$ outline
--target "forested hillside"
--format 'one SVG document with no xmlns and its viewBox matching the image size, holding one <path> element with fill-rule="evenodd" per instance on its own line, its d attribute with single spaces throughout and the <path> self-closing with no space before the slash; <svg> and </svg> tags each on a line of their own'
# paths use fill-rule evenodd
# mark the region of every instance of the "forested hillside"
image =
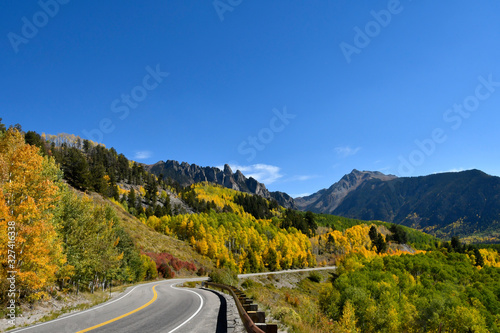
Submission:
<svg viewBox="0 0 500 333">
<path fill-rule="evenodd" d="M 15 272 L 15 281 L 21 293 L 15 297 L 18 303 L 50 298 L 55 285 L 60 292 L 93 291 L 96 287 L 183 275 L 229 276 L 234 274 L 339 264 L 329 283 L 314 288 L 310 283 L 320 283 L 314 275 L 305 286 L 316 293 L 315 299 L 296 289 L 294 298 L 285 292 L 285 304 L 293 310 L 282 312 L 282 319 L 292 323 L 307 315 L 298 327 L 312 331 L 320 325 L 322 330 L 411 332 L 453 331 L 498 332 L 500 288 L 499 280 L 500 258 L 497 247 L 465 245 L 457 236 L 446 242 L 411 228 L 381 221 L 365 221 L 330 215 L 296 211 L 260 196 L 229 189 L 215 183 L 203 182 L 184 187 L 172 180 L 159 179 L 112 149 L 69 135 L 50 136 L 0 127 L 0 234 L 6 247 L 0 251 L 2 302 L 7 302 L 8 278 Z M 300 307 L 300 300 L 312 305 L 306 312 Z M 268 291 L 280 297 L 281 291 Z"/>
<path fill-rule="evenodd" d="M 1 130 L 1 219 L 4 242 L 11 240 L 10 253 L 5 248 L 1 255 L 3 264 L 2 275 L 7 278 L 7 266 L 16 272 L 22 299 L 37 299 L 47 296 L 46 289 L 56 283 L 61 288 L 90 289 L 111 283 L 135 282 L 160 276 L 171 277 L 181 271 L 203 273 L 214 266 L 237 272 L 250 272 L 315 266 L 317 263 L 310 237 L 315 237 L 317 231 L 316 216 L 311 213 L 304 214 L 279 206 L 276 201 L 270 201 L 261 197 L 223 188 L 213 184 L 198 184 L 184 188 L 175 182 L 162 181 L 116 151 L 70 135 L 51 136 L 20 132 L 20 127 Z M 138 234 L 146 235 L 129 221 L 136 216 L 144 226 L 187 243 L 200 256 L 196 263 L 176 258 L 163 248 L 164 253 L 151 251 L 155 246 L 145 243 Z M 110 200 L 113 204 L 98 199 L 91 193 L 97 193 Z M 342 247 L 337 247 L 337 254 L 345 252 Z M 8 288 L 4 281 L 1 288 Z M 368 237 L 366 232 L 360 237 Z"/>
<path fill-rule="evenodd" d="M 99 188 L 93 177 L 81 178 L 79 173 L 70 172 L 51 155 L 76 156 L 80 166 L 86 165 L 80 154 L 69 148 L 60 150 L 53 145 L 48 151 L 25 142 L 40 136 L 24 135 L 15 128 L 8 129 L 0 128 L 0 234 L 5 245 L 0 251 L 1 271 L 1 302 L 7 301 L 7 291 L 14 280 L 17 291 L 16 302 L 32 301 L 49 297 L 49 292 L 56 284 L 61 292 L 87 290 L 92 292 L 95 288 L 109 286 L 111 282 L 115 284 L 135 282 L 163 277 L 171 277 L 178 273 L 193 274 L 201 268 L 192 262 L 192 254 L 189 261 L 183 261 L 168 253 L 145 252 L 138 246 L 139 242 L 131 237 L 138 234 L 131 229 L 131 221 L 121 217 L 118 207 L 81 192 L 69 185 L 82 180 L 79 190 Z M 113 194 L 112 188 L 117 185 L 110 182 L 106 173 L 102 178 L 108 194 Z M 41 146 L 46 148 L 47 142 L 41 141 Z M 147 251 L 153 247 L 142 247 Z M 156 247 L 165 249 L 159 243 Z M 135 176 L 132 170 L 129 175 Z"/>
<path fill-rule="evenodd" d="M 333 319 L 337 330 L 351 332 L 500 332 L 500 262 L 496 262 L 492 266 L 486 265 L 481 269 L 473 255 L 444 250 L 412 255 L 377 257 L 371 259 L 352 254 L 343 261 L 336 273 L 332 275 L 331 282 L 320 299 L 320 305 L 324 314 Z"/>
</svg>

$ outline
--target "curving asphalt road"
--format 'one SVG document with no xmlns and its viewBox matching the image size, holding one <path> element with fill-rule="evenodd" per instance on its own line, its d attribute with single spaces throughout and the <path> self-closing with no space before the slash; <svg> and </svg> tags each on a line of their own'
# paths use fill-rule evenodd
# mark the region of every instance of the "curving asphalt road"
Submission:
<svg viewBox="0 0 500 333">
<path fill-rule="evenodd" d="M 132 332 L 159 333 L 208 332 L 212 333 L 217 331 L 217 320 L 221 301 L 217 295 L 209 291 L 201 289 L 178 288 L 174 285 L 189 281 L 197 281 L 206 280 L 206 278 L 198 278 L 196 279 L 183 279 L 167 280 L 144 284 L 129 288 L 120 297 L 85 311 L 66 315 L 52 321 L 24 328 L 14 330 L 10 332 L 37 333 L 81 333 L 88 332 L 97 333 Z"/>
<path fill-rule="evenodd" d="M 175 286 L 187 281 L 200 281 L 207 280 L 207 278 L 182 279 L 164 280 L 130 287 L 121 295 L 117 298 L 87 310 L 70 314 L 64 315 L 52 321 L 10 331 L 10 332 L 37 333 L 112 333 L 116 332 L 125 333 L 133 332 L 156 333 L 189 333 L 193 332 L 200 333 L 226 332 L 226 304 L 221 305 L 221 296 L 211 291 L 203 289 L 178 288 Z M 259 275 L 290 273 L 318 270 L 336 269 L 335 266 L 325 267 L 239 275 L 240 278 Z"/>
</svg>

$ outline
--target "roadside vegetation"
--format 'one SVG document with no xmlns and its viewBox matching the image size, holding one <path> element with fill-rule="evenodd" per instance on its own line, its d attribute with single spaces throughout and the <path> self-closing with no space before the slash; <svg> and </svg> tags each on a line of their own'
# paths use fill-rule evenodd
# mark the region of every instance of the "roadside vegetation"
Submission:
<svg viewBox="0 0 500 333">
<path fill-rule="evenodd" d="M 330 275 L 327 271 L 319 271 L 317 272 L 312 272 L 277 274 L 272 275 L 251 277 L 240 281 L 240 287 L 244 290 L 248 297 L 252 297 L 266 313 L 266 321 L 271 322 L 273 321 L 278 322 L 289 332 L 309 332 L 313 333 L 330 332 L 332 327 L 332 323 L 326 313 L 322 312 L 318 300 L 321 296 L 330 286 L 328 279 Z"/>
<path fill-rule="evenodd" d="M 7 245 L 0 249 L 0 302 L 3 307 L 14 299 L 17 311 L 58 298 L 62 299 L 85 293 L 106 292 L 109 288 L 162 278 L 185 276 L 209 276 L 216 282 L 237 285 L 236 274 L 333 265 L 340 267 L 334 274 L 312 272 L 289 283 L 277 274 L 258 280 L 246 280 L 240 285 L 294 332 L 436 332 L 440 331 L 473 332 L 498 332 L 500 325 L 500 258 L 498 245 L 467 245 L 457 237 L 444 241 L 413 229 L 380 221 L 362 221 L 335 216 L 296 211 L 279 206 L 277 202 L 205 182 L 182 188 L 178 183 L 150 174 L 141 166 L 113 150 L 74 136 L 41 136 L 33 132 L 23 133 L 19 125 L 8 129 L 0 124 L 0 243 Z M 8 297 L 14 270 L 16 293 Z"/>
<path fill-rule="evenodd" d="M 168 246 L 179 241 L 173 239 L 170 244 L 150 246 L 163 252 L 153 252 L 149 249 L 141 249 L 139 242 L 134 243 L 134 238 L 141 238 L 140 227 L 129 228 L 129 219 L 120 219 L 120 209 L 98 196 L 81 192 L 68 185 L 60 166 L 49 153 L 44 154 L 39 147 L 26 143 L 26 137 L 16 128 L 5 129 L 0 127 L 0 239 L 3 246 L 0 250 L 0 303 L 5 310 L 8 304 L 16 305 L 13 315 L 19 316 L 27 304 L 35 305 L 53 299 L 68 297 L 83 292 L 93 293 L 98 290 L 108 291 L 110 287 L 150 280 L 160 277 L 172 277 L 176 274 L 185 275 L 205 274 L 205 269 L 199 270 L 206 261 L 198 267 L 192 260 L 197 257 L 193 250 L 183 254 L 184 261 L 165 251 L 181 248 Z M 170 237 L 162 236 L 163 240 Z"/>
</svg>

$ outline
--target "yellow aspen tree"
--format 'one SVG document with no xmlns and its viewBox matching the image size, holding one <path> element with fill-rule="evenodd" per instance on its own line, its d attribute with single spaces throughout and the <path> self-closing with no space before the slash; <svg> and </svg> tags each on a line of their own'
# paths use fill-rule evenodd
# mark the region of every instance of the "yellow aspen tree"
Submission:
<svg viewBox="0 0 500 333">
<path fill-rule="evenodd" d="M 197 251 L 201 254 L 203 255 L 207 255 L 208 251 L 208 245 L 205 239 L 204 238 L 196 242 Z"/>
<path fill-rule="evenodd" d="M 339 319 L 340 332 L 351 333 L 356 333 L 360 331 L 356 328 L 356 320 L 354 307 L 350 301 L 348 300 L 344 305 L 342 317 Z"/>
<path fill-rule="evenodd" d="M 39 148 L 26 144 L 22 135 L 17 130 L 11 129 L 0 138 L 0 193 L 0 206 L 4 216 L 0 216 L 0 220 L 3 219 L 1 227 L 5 228 L 5 223 L 10 223 L 15 226 L 15 267 L 9 266 L 11 271 L 17 271 L 16 278 L 17 285 L 22 291 L 22 295 L 37 294 L 54 280 L 58 269 L 66 262 L 62 252 L 61 242 L 57 235 L 55 227 L 52 222 L 53 216 L 52 212 L 59 193 L 59 188 L 56 184 L 59 180 L 60 174 L 54 160 L 38 155 Z M 0 261 L 5 270 L 8 258 L 7 247 L 3 247 L 0 251 Z"/>
</svg>

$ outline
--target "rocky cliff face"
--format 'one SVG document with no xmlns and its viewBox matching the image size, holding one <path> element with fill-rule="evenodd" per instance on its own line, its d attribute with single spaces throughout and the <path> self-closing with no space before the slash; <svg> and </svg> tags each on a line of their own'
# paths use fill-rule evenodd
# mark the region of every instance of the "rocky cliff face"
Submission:
<svg viewBox="0 0 500 333">
<path fill-rule="evenodd" d="M 188 186 L 192 184 L 205 181 L 219 184 L 227 188 L 258 195 L 268 199 L 273 199 L 277 200 L 279 204 L 287 208 L 296 208 L 294 201 L 290 196 L 282 192 L 269 192 L 265 185 L 251 177 L 247 179 L 238 169 L 234 174 L 228 164 L 224 165 L 224 170 L 214 167 L 202 167 L 195 164 L 189 164 L 185 162 L 180 163 L 172 160 L 164 162 L 160 161 L 155 164 L 145 166 L 146 170 L 158 176 L 162 174 L 165 179 L 170 178 L 178 182 L 183 186 Z"/>
<path fill-rule="evenodd" d="M 360 171 L 354 169 L 351 173 L 344 175 L 341 180 L 331 186 L 330 188 L 321 190 L 309 196 L 295 199 L 295 203 L 298 209 L 305 211 L 309 210 L 318 213 L 325 213 L 332 214 L 334 210 L 338 207 L 349 193 L 357 189 L 360 185 L 369 180 L 376 179 L 383 181 L 385 181 L 397 178 L 396 176 L 390 175 L 386 175 L 380 172 Z"/>
</svg>

